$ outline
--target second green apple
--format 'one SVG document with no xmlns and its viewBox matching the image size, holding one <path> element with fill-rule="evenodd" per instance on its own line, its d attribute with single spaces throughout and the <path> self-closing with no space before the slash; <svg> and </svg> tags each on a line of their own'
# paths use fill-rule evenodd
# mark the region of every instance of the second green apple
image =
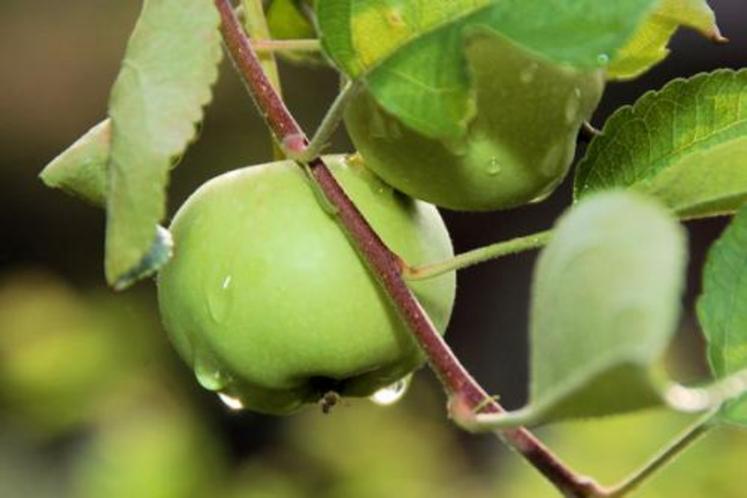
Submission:
<svg viewBox="0 0 747 498">
<path fill-rule="evenodd" d="M 482 32 L 471 36 L 464 47 L 477 109 L 464 136 L 434 139 L 406 126 L 380 106 L 369 92 L 363 91 L 352 101 L 346 112 L 345 122 L 352 141 L 371 169 L 389 184 L 409 195 L 454 210 L 485 211 L 509 208 L 543 199 L 560 183 L 567 173 L 574 156 L 578 131 L 597 106 L 604 90 L 604 73 L 600 70 L 583 72 L 544 60 L 495 33 Z"/>
</svg>

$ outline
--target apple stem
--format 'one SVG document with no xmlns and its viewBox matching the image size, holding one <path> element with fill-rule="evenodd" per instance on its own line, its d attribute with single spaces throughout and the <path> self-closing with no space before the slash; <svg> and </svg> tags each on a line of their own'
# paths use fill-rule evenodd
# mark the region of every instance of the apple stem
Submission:
<svg viewBox="0 0 747 498">
<path fill-rule="evenodd" d="M 359 80 L 349 80 L 343 86 L 340 92 L 326 114 L 312 138 L 303 148 L 293 147 L 293 144 L 286 144 L 287 139 L 283 139 L 284 143 L 285 153 L 288 158 L 301 163 L 308 163 L 319 157 L 325 148 L 327 147 L 332 136 L 342 122 L 344 115 L 344 111 L 349 103 L 361 89 L 364 84 Z"/>
<path fill-rule="evenodd" d="M 603 135 L 603 132 L 595 127 L 588 121 L 584 121 L 579 131 L 578 141 L 582 143 L 588 143 L 597 137 Z"/>
<path fill-rule="evenodd" d="M 343 190 L 321 158 L 316 158 L 307 163 L 312 175 L 331 205 L 336 208 L 338 220 L 363 259 L 384 289 L 395 308 L 407 325 L 427 357 L 430 365 L 451 399 L 458 399 L 471 409 L 482 405 L 482 413 L 499 413 L 505 410 L 484 391 L 463 366 L 445 342 L 402 278 L 402 260 L 386 246 Z M 302 152 L 309 143 L 300 127 L 288 110 L 284 102 L 265 75 L 260 62 L 234 11 L 230 0 L 213 0 L 221 16 L 221 31 L 228 51 L 251 96 L 279 143 L 291 150 Z M 604 496 L 603 491 L 594 481 L 575 473 L 526 429 L 520 428 L 496 433 L 499 437 L 525 458 L 566 496 L 584 498 Z"/>
<path fill-rule="evenodd" d="M 492 260 L 545 246 L 551 238 L 552 230 L 549 230 L 533 234 L 495 243 L 466 252 L 440 262 L 414 267 L 404 267 L 404 275 L 407 280 L 421 280 L 433 278 L 449 272 L 463 269 Z"/>
</svg>

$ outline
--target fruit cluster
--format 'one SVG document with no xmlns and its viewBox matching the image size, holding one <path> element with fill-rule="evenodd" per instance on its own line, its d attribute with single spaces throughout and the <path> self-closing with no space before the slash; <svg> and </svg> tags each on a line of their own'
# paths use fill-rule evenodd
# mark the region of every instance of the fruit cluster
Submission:
<svg viewBox="0 0 747 498">
<path fill-rule="evenodd" d="M 201 384 L 253 410 L 275 414 L 290 413 L 306 403 L 321 401 L 331 392 L 346 396 L 368 396 L 408 375 L 423 363 L 423 355 L 332 215 L 325 210 L 303 170 L 289 160 L 232 171 L 212 180 L 197 190 L 178 212 L 171 227 L 175 242 L 175 257 L 159 274 L 159 301 L 165 326 L 180 353 L 193 367 Z M 544 198 L 564 179 L 573 158 L 578 130 L 594 110 L 602 94 L 604 80 L 600 71 L 584 73 L 539 60 L 535 56 L 499 37 L 476 38 L 466 49 L 472 72 L 476 111 L 465 136 L 446 142 L 427 137 L 406 126 L 379 106 L 370 94 L 361 92 L 346 110 L 345 124 L 364 161 L 340 155 L 323 158 L 350 198 L 387 245 L 412 266 L 453 257 L 450 238 L 435 206 L 472 211 L 504 209 Z M 413 291 L 441 333 L 446 329 L 454 301 L 455 279 L 454 273 L 410 284 Z"/>
</svg>

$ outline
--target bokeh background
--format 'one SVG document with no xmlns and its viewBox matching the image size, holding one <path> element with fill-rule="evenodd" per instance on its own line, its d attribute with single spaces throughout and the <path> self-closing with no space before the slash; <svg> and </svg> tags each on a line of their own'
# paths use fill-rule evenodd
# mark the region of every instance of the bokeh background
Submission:
<svg viewBox="0 0 747 498">
<path fill-rule="evenodd" d="M 0 498 L 33 497 L 253 498 L 338 497 L 554 497 L 552 489 L 492 437 L 464 435 L 447 422 L 442 394 L 428 371 L 419 372 L 406 398 L 394 407 L 382 408 L 363 401 L 347 401 L 326 416 L 314 407 L 299 415 L 281 419 L 229 411 L 214 395 L 201 390 L 169 346 L 159 322 L 152 282 L 117 296 L 105 287 L 102 270 L 104 214 L 43 186 L 36 176 L 46 163 L 105 115 L 108 93 L 141 2 L 134 0 L 87 0 L 43 1 L 3 0 L 0 4 L 0 329 Z M 535 255 L 527 253 L 461 272 L 457 306 L 447 340 L 478 379 L 508 407 L 520 407 L 526 396 L 526 340 L 529 285 Z M 271 158 L 267 133 L 229 65 L 225 65 L 200 137 L 173 176 L 170 198 L 171 213 L 201 182 L 224 171 Z M 609 483 L 625 475 L 688 423 L 688 418 L 655 411 L 639 415 L 558 425 L 538 433 L 580 470 Z M 743 0 L 712 0 L 723 31 L 733 42 L 718 47 L 692 33 L 682 31 L 673 42 L 674 55 L 638 81 L 610 86 L 594 121 L 598 126 L 616 108 L 671 79 L 724 66 L 738 68 L 747 64 L 747 6 Z M 710 435 L 649 484 L 640 497 L 742 497 L 747 435 L 723 428 Z M 544 203 L 502 213 L 480 214 L 444 213 L 458 251 L 547 228 L 571 199 L 567 184 Z M 725 219 L 689 223 L 691 247 L 690 283 L 681 330 L 666 362 L 673 376 L 683 381 L 702 381 L 707 377 L 702 340 L 691 309 L 706 248 L 725 226 Z M 337 77 L 330 69 L 281 66 L 288 103 L 306 129 L 313 130 L 334 97 Z M 337 135 L 334 146 L 339 151 L 351 150 L 343 132 Z"/>
</svg>

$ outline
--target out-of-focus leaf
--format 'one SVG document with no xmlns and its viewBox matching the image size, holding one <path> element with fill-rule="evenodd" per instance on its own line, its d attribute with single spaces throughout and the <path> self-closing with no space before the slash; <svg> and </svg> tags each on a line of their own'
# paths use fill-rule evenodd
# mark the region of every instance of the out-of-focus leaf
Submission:
<svg viewBox="0 0 747 498">
<path fill-rule="evenodd" d="M 608 78 L 621 80 L 635 78 L 666 58 L 670 52 L 667 46 L 671 38 L 680 26 L 688 27 L 696 30 L 705 36 L 717 42 L 724 40 L 716 23 L 715 14 L 705 0 L 662 0 L 658 8 L 651 14 L 646 22 L 640 27 L 635 36 L 623 49 L 619 51 L 607 69 Z"/>
<path fill-rule="evenodd" d="M 153 392 L 154 400 L 147 397 L 138 401 L 139 407 L 126 406 L 121 412 L 107 414 L 101 421 L 89 444 L 80 453 L 73 477 L 73 487 L 78 498 L 200 498 L 215 496 L 224 483 L 223 468 L 226 464 L 221 457 L 219 445 L 210 432 L 180 405 L 176 405 L 166 392 Z"/>
<path fill-rule="evenodd" d="M 747 200 L 747 71 L 720 70 L 712 73 L 699 75 L 687 80 L 679 79 L 668 84 L 661 91 L 647 93 L 632 106 L 623 107 L 608 120 L 601 135 L 592 141 L 585 157 L 578 166 L 575 181 L 575 197 L 579 199 L 592 192 L 613 188 L 626 187 L 655 196 L 680 216 L 686 218 L 696 218 L 734 212 Z"/>
<path fill-rule="evenodd" d="M 703 276 L 703 292 L 698 302 L 698 316 L 708 343 L 708 354 L 712 370 L 716 378 L 723 378 L 747 368 L 747 207 L 743 207 L 722 236 L 710 249 Z M 721 413 L 721 419 L 747 427 L 747 395 L 726 403 Z"/>
<path fill-rule="evenodd" d="M 431 138 L 453 139 L 465 133 L 475 112 L 475 97 L 464 52 L 465 45 L 475 33 L 500 35 L 550 61 L 589 71 L 602 67 L 628 42 L 654 4 L 656 0 L 629 0 L 610 2 L 591 0 L 566 0 L 550 2 L 542 0 L 317 0 L 318 25 L 325 51 L 342 71 L 352 78 L 365 78 L 368 89 L 382 107 L 412 128 Z"/>
<path fill-rule="evenodd" d="M 692 422 L 690 417 L 663 409 L 644 411 L 624 416 L 596 419 L 591 423 L 587 421 L 570 421 L 544 430 L 543 437 L 564 462 L 584 475 L 594 476 L 597 482 L 613 483 L 623 480 L 664 447 Z M 747 459 L 747 432 L 723 428 L 713 430 L 646 481 L 644 485 L 630 494 L 631 498 L 744 498 L 744 463 Z M 495 496 L 517 498 L 547 498 L 559 496 L 553 485 L 518 457 L 506 453 L 494 493 Z"/>
<path fill-rule="evenodd" d="M 107 119 L 94 127 L 45 167 L 40 176 L 47 186 L 61 189 L 69 194 L 82 199 L 97 207 L 105 207 L 106 200 L 107 167 L 109 159 L 111 140 L 111 122 Z"/>
<path fill-rule="evenodd" d="M 171 165 L 195 136 L 195 124 L 202 119 L 202 107 L 211 100 L 211 87 L 217 77 L 217 65 L 221 57 L 218 13 L 211 0 L 146 0 L 140 17 L 129 42 L 122 68 L 112 91 L 109 113 L 112 121 L 112 132 L 107 203 L 106 274 L 110 284 L 119 288 L 123 287 L 134 269 L 142 264 L 157 237 L 157 225 L 165 213 L 165 190 Z"/>
<path fill-rule="evenodd" d="M 93 407 L 104 396 L 124 370 L 129 352 L 122 350 L 107 321 L 82 297 L 60 283 L 42 275 L 34 274 L 21 274 L 0 281 L 0 378 L 0 413 L 18 421 L 31 431 L 55 433 L 66 430 L 91 418 Z"/>
<path fill-rule="evenodd" d="M 530 366 L 530 402 L 524 409 L 506 414 L 477 417 L 495 428 L 545 422 L 567 418 L 601 416 L 649 407 L 661 403 L 663 386 L 653 375 L 653 366 L 669 343 L 677 325 L 686 259 L 686 242 L 682 228 L 663 207 L 640 195 L 621 191 L 599 193 L 582 201 L 561 218 L 548 245 L 539 258 L 533 282 L 530 324 L 531 357 Z"/>
</svg>

